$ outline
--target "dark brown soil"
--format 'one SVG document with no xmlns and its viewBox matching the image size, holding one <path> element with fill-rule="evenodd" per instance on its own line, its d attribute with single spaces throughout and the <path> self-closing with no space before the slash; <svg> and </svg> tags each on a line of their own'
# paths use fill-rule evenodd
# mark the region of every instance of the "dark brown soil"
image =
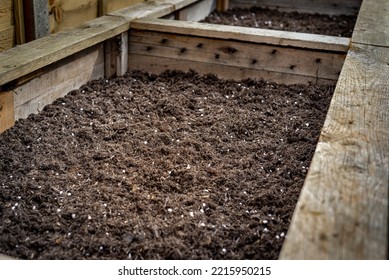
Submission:
<svg viewBox="0 0 389 280">
<path fill-rule="evenodd" d="M 283 12 L 276 10 L 266 9 L 258 7 L 254 7 L 250 8 L 234 8 L 224 12 L 213 11 L 204 21 L 209 23 L 249 27 L 253 27 L 269 29 L 308 33 L 346 37 L 351 37 L 357 17 L 344 15 L 340 16 L 335 16 L 312 14 L 293 12 Z"/>
<path fill-rule="evenodd" d="M 333 86 L 288 86 L 249 80 L 238 82 L 218 80 L 214 75 L 201 76 L 195 73 L 167 72 L 159 76 L 135 72 L 123 78 L 94 81 L 58 100 L 38 114 L 17 122 L 15 126 L 0 136 L 0 252 L 22 259 L 277 259 L 282 244 L 311 159 L 333 90 Z"/>
</svg>

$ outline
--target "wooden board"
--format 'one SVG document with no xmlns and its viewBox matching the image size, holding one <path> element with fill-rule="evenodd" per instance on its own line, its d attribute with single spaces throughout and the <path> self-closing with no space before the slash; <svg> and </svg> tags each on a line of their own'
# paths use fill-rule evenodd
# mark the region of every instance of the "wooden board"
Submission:
<svg viewBox="0 0 389 280">
<path fill-rule="evenodd" d="M 308 174 L 281 253 L 281 259 L 387 259 L 389 255 L 388 232 L 389 135 L 389 48 L 353 44 L 341 73 L 310 169 Z"/>
<path fill-rule="evenodd" d="M 230 2 L 232 1 L 228 0 L 217 0 L 217 5 L 216 3 L 217 10 L 223 12 L 228 10 L 230 6 Z"/>
<path fill-rule="evenodd" d="M 385 0 L 364 0 L 361 9 L 359 17 L 358 17 L 352 38 L 352 41 L 356 43 L 367 44 L 371 45 L 389 47 L 389 1 Z"/>
<path fill-rule="evenodd" d="M 144 31 L 133 29 L 130 32 L 129 52 L 131 56 L 142 55 L 152 56 L 157 61 L 161 58 L 169 58 L 177 60 L 183 60 L 189 64 L 193 62 L 200 62 L 232 66 L 257 70 L 313 77 L 318 80 L 323 79 L 336 81 L 341 69 L 345 53 L 327 52 L 290 47 L 219 39 L 213 39 L 195 36 L 180 35 L 160 32 Z"/>
<path fill-rule="evenodd" d="M 10 26 L 10 27 L 4 30 L 0 30 L 0 52 L 4 51 L 13 47 L 14 45 L 14 40 L 15 30 L 14 26 Z"/>
<path fill-rule="evenodd" d="M 125 32 L 112 39 L 108 40 L 104 43 L 105 51 L 105 77 L 110 78 L 114 76 L 121 76 L 125 74 L 128 70 L 128 32 Z"/>
<path fill-rule="evenodd" d="M 27 44 L 21 45 L 4 52 L 0 53 L 0 85 L 3 85 L 16 79 L 26 75 L 46 66 L 52 63 L 60 60 L 106 40 L 128 30 L 129 24 L 125 19 L 118 17 L 107 16 L 98 18 L 70 31 L 54 34 L 34 41 Z"/>
<path fill-rule="evenodd" d="M 241 80 L 249 78 L 256 79 L 260 79 L 262 78 L 268 81 L 279 82 L 286 84 L 304 84 L 308 83 L 329 84 L 334 84 L 334 80 L 318 79 L 315 77 L 311 77 L 278 72 L 274 72 L 257 69 L 231 66 L 229 65 L 193 61 L 179 60 L 171 58 L 156 57 L 144 55 L 129 55 L 129 70 L 140 70 L 147 71 L 150 73 L 159 74 L 167 70 L 175 69 L 177 70 L 186 71 L 193 70 L 201 74 L 207 74 L 211 73 L 214 74 L 220 78 L 225 79 Z"/>
<path fill-rule="evenodd" d="M 103 45 L 97 45 L 89 49 L 83 51 L 45 68 L 42 74 L 23 85 L 20 86 L 13 90 L 15 97 L 14 105 L 15 107 L 15 119 L 26 118 L 29 114 L 36 113 L 42 110 L 44 106 L 51 103 L 58 98 L 64 96 L 70 91 L 76 89 L 91 80 L 104 77 L 104 50 Z"/>
<path fill-rule="evenodd" d="M 1 0 L 0 3 L 0 30 L 4 30 L 10 28 L 13 24 L 13 1 L 11 0 Z"/>
<path fill-rule="evenodd" d="M 321 35 L 282 31 L 276 30 L 267 30 L 255 28 L 241 27 L 235 26 L 217 25 L 204 23 L 176 21 L 161 19 L 140 19 L 131 21 L 131 28 L 144 30 L 165 32 L 177 34 L 182 34 L 212 38 L 217 38 L 229 40 L 268 44 L 283 46 L 289 46 L 327 51 L 334 51 L 345 52 L 348 50 L 350 39 L 346 38 Z"/>
<path fill-rule="evenodd" d="M 14 48 L 10 50 L 0 53 L 0 86 L 19 78 L 80 51 L 114 37 L 128 30 L 130 23 L 134 18 L 145 17 L 157 17 L 167 15 L 179 9 L 196 1 L 194 0 L 172 0 L 163 4 L 150 1 L 136 4 L 130 7 L 93 20 L 66 32 L 60 32 Z"/>
<path fill-rule="evenodd" d="M 0 3 L 0 52 L 11 48 L 14 46 L 15 34 L 15 29 L 13 25 L 13 1 L 11 0 L 1 0 Z"/>
<path fill-rule="evenodd" d="M 13 126 L 15 121 L 14 114 L 14 96 L 12 91 L 7 91 L 9 92 L 0 92 L 0 133 Z"/>
<path fill-rule="evenodd" d="M 108 13 L 108 15 L 118 16 L 123 17 L 130 21 L 137 19 L 148 17 L 153 18 L 157 18 L 166 16 L 189 5 L 200 0 L 171 0 L 167 1 L 161 0 L 151 0 L 153 1 L 148 1 L 136 4 L 126 8 L 120 10 L 115 12 Z"/>
<path fill-rule="evenodd" d="M 25 29 L 24 13 L 23 6 L 23 0 L 14 0 L 14 9 L 15 29 L 15 44 L 20 45 L 18 44 L 23 44 L 26 42 Z"/>
<path fill-rule="evenodd" d="M 131 24 L 129 50 L 129 62 L 130 68 L 142 69 L 147 70 L 149 66 L 156 71 L 171 66 L 175 69 L 175 64 L 170 61 L 176 61 L 176 65 L 189 65 L 193 69 L 192 65 L 196 65 L 196 71 L 204 72 L 201 68 L 201 62 L 209 74 L 210 65 L 220 73 L 221 66 L 228 66 L 222 73 L 224 78 L 232 76 L 226 73 L 232 70 L 237 78 L 236 71 L 241 71 L 247 77 L 267 78 L 282 83 L 287 75 L 289 83 L 296 82 L 309 82 L 328 83 L 331 79 L 334 83 L 338 78 L 350 39 L 344 38 L 277 31 L 268 32 L 260 29 L 225 26 L 201 23 L 176 21 L 157 19 L 144 19 L 142 20 L 134 20 Z M 147 65 L 142 61 L 148 61 Z"/>
<path fill-rule="evenodd" d="M 145 2 L 145 0 L 105 0 L 106 2 L 106 13 L 112 12 L 128 7 L 128 6 L 143 2 Z"/>
<path fill-rule="evenodd" d="M 82 24 L 86 22 L 94 19 L 99 16 L 99 8 L 98 4 L 99 0 L 49 0 L 49 10 L 50 14 L 49 18 L 50 26 L 50 33 L 55 33 L 59 31 L 69 30 Z"/>
<path fill-rule="evenodd" d="M 247 7 L 256 6 L 265 7 L 273 9 L 277 9 L 287 11 L 296 11 L 310 13 L 316 13 L 334 15 L 339 15 L 343 14 L 348 15 L 357 15 L 362 0 L 341 0 L 343 1 L 335 0 L 301 0 L 297 1 L 285 0 L 230 0 L 230 7 Z"/>
</svg>

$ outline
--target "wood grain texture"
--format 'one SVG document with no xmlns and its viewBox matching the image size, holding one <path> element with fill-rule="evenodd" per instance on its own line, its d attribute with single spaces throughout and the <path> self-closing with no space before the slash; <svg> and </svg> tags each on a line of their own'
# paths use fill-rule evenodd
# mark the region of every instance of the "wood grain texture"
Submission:
<svg viewBox="0 0 389 280">
<path fill-rule="evenodd" d="M 4 30 L 0 30 L 0 52 L 7 50 L 13 47 L 14 45 L 14 38 L 15 30 L 14 26 L 10 26 L 10 27 Z"/>
<path fill-rule="evenodd" d="M 108 12 L 107 3 L 108 5 L 108 0 L 98 0 L 98 15 L 100 16 L 104 16 Z"/>
<path fill-rule="evenodd" d="M 239 40 L 247 42 L 271 44 L 274 45 L 299 47 L 302 48 L 346 52 L 348 48 L 350 40 L 349 38 L 336 37 L 330 36 L 283 31 L 233 26 L 217 25 L 204 23 L 177 21 L 162 19 L 140 19 L 131 21 L 131 28 L 145 30 L 166 32 L 178 34 L 183 34 L 213 38 L 217 38 L 233 40 Z"/>
<path fill-rule="evenodd" d="M 129 54 L 129 70 L 140 70 L 147 71 L 150 73 L 159 74 L 167 70 L 174 69 L 184 71 L 194 70 L 201 74 L 207 74 L 211 73 L 223 79 L 230 79 L 238 81 L 249 78 L 256 79 L 262 78 L 268 81 L 286 84 L 305 84 L 309 83 L 326 84 L 334 84 L 334 80 L 318 79 L 315 77 L 311 77 L 286 73 L 274 72 L 259 69 L 231 66 L 231 65 L 202 62 L 183 60 L 178 60 L 173 58 L 157 57 L 146 55 L 135 55 Z"/>
<path fill-rule="evenodd" d="M 364 0 L 361 7 L 352 38 L 352 42 L 356 43 L 372 45 L 379 46 L 389 47 L 389 1 L 385 0 Z"/>
<path fill-rule="evenodd" d="M 230 6 L 230 0 L 217 0 L 217 10 L 223 12 L 228 10 Z"/>
<path fill-rule="evenodd" d="M 4 51 L 13 47 L 14 45 L 15 31 L 13 17 L 13 1 L 11 0 L 1 0 L 0 3 L 0 52 Z"/>
<path fill-rule="evenodd" d="M 151 0 L 145 2 L 139 3 L 115 12 L 107 13 L 110 15 L 123 17 L 131 21 L 134 19 L 138 19 L 148 17 L 153 18 L 157 18 L 165 16 L 200 0 Z"/>
<path fill-rule="evenodd" d="M 239 67 L 259 70 L 263 71 L 276 72 L 294 75 L 298 75 L 320 79 L 332 80 L 336 81 L 340 73 L 345 53 L 328 52 L 275 45 L 261 44 L 249 42 L 227 40 L 215 38 L 207 38 L 196 36 L 181 35 L 168 33 L 147 31 L 132 29 L 130 32 L 130 44 L 129 52 L 133 55 L 147 55 L 152 56 L 158 61 L 159 58 L 170 58 L 178 60 L 184 60 L 188 63 L 195 62 L 201 62 Z"/>
<path fill-rule="evenodd" d="M 356 15 L 362 0 L 341 0 L 343 1 L 335 0 L 301 0 L 297 1 L 285 0 L 230 0 L 230 7 L 250 7 L 255 5 L 258 6 L 287 11 L 295 11 L 309 13 L 316 13 L 334 15 L 340 15 L 344 14 L 351 15 Z"/>
<path fill-rule="evenodd" d="M 145 0 L 108 0 L 104 0 L 107 2 L 106 5 L 106 11 L 107 13 L 116 11 L 138 3 L 145 2 Z"/>
<path fill-rule="evenodd" d="M 2 30 L 7 29 L 13 25 L 13 1 L 11 0 L 1 0 L 0 3 L 0 30 Z"/>
<path fill-rule="evenodd" d="M 105 77 L 110 78 L 114 76 L 121 76 L 125 74 L 128 70 L 128 32 L 125 32 L 112 39 L 108 40 L 104 43 L 105 49 Z"/>
<path fill-rule="evenodd" d="M 102 45 L 97 45 L 47 67 L 43 70 L 43 74 L 14 89 L 15 99 L 14 103 L 15 109 L 15 119 L 26 118 L 30 114 L 37 113 L 43 109 L 43 107 L 51 103 L 58 98 L 64 96 L 70 91 L 78 88 L 89 81 L 104 77 L 104 49 Z"/>
<path fill-rule="evenodd" d="M 99 6 L 98 4 L 99 0 L 55 0 L 53 1 L 49 1 L 50 5 L 49 7 L 50 15 L 50 33 L 55 33 L 61 31 L 68 30 L 78 26 L 96 18 L 99 16 Z"/>
<path fill-rule="evenodd" d="M 14 9 L 15 29 L 15 34 L 16 44 L 23 44 L 26 42 L 25 29 L 24 15 L 23 6 L 23 0 L 14 0 Z"/>
<path fill-rule="evenodd" d="M 33 72 L 50 64 L 95 45 L 128 30 L 129 24 L 125 19 L 118 17 L 105 16 L 98 18 L 70 31 L 57 33 L 34 41 L 23 45 L 17 46 L 7 51 L 0 53 L 0 86 L 11 81 Z"/>
<path fill-rule="evenodd" d="M 7 91 L 9 92 L 0 92 L 0 133 L 13 126 L 15 122 L 14 113 L 14 95 L 12 91 Z"/>
<path fill-rule="evenodd" d="M 388 232 L 389 127 L 389 49 L 378 47 L 354 44 L 346 59 L 308 174 L 281 253 L 280 259 L 387 259 L 389 255 Z"/>
<path fill-rule="evenodd" d="M 7 51 L 0 53 L 0 86 L 5 84 L 62 59 L 125 32 L 129 29 L 130 23 L 133 19 L 141 17 L 156 17 L 163 16 L 192 3 L 197 0 L 170 0 L 169 2 L 163 1 L 163 5 L 155 1 L 150 1 L 133 5 L 133 6 L 93 20 L 66 32 L 60 32 L 11 49 Z"/>
</svg>

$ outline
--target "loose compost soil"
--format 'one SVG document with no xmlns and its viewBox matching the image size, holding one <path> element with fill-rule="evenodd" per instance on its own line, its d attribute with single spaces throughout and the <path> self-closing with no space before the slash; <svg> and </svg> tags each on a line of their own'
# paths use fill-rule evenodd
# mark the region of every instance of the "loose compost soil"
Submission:
<svg viewBox="0 0 389 280">
<path fill-rule="evenodd" d="M 347 16 L 349 15 L 334 16 L 293 12 L 285 12 L 276 10 L 257 7 L 248 8 L 233 8 L 224 12 L 215 11 L 208 16 L 204 21 L 209 23 L 248 27 L 252 27 L 288 31 L 335 36 L 347 37 L 351 37 L 355 24 L 357 16 Z"/>
<path fill-rule="evenodd" d="M 237 82 L 220 80 L 213 75 L 202 76 L 192 72 L 185 73 L 172 71 L 158 76 L 140 72 L 133 72 L 124 77 L 91 82 L 49 105 L 40 113 L 18 121 L 15 126 L 0 136 L 0 252 L 22 259 L 277 259 L 318 138 L 334 87 L 333 86 L 297 85 L 288 86 L 252 80 Z"/>
</svg>

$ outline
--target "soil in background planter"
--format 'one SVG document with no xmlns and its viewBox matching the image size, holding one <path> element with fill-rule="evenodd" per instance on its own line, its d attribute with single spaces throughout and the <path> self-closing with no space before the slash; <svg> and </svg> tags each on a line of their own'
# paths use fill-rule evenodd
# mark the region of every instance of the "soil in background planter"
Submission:
<svg viewBox="0 0 389 280">
<path fill-rule="evenodd" d="M 237 82 L 220 80 L 212 75 L 201 76 L 195 73 L 167 72 L 159 76 L 134 71 L 125 77 L 91 82 L 48 106 L 39 114 L 18 121 L 15 126 L 0 136 L 0 252 L 22 259 L 277 259 L 330 102 L 334 86 L 298 85 L 288 86 L 252 80 Z"/>
<path fill-rule="evenodd" d="M 357 16 L 347 16 L 349 15 L 334 16 L 293 12 L 283 12 L 275 10 L 256 7 L 250 8 L 233 8 L 225 12 L 213 11 L 203 22 L 228 25 L 261 28 L 297 32 L 346 37 L 351 37 L 355 24 Z"/>
</svg>

